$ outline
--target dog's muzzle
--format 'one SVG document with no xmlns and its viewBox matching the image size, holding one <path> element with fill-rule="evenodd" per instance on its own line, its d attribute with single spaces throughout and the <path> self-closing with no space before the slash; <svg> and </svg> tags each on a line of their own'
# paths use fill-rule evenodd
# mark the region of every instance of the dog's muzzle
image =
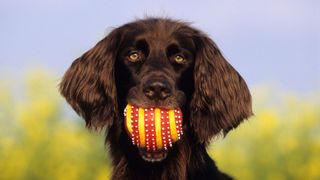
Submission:
<svg viewBox="0 0 320 180">
<path fill-rule="evenodd" d="M 171 145 L 180 139 L 183 134 L 182 127 L 182 113 L 180 108 L 171 109 L 167 109 L 155 107 L 145 108 L 141 108 L 134 105 L 128 104 L 124 111 L 125 121 L 124 125 L 132 141 L 133 145 L 135 145 L 139 148 L 140 154 L 144 160 L 152 162 L 157 161 L 161 161 L 166 157 L 168 149 L 173 146 Z"/>
</svg>

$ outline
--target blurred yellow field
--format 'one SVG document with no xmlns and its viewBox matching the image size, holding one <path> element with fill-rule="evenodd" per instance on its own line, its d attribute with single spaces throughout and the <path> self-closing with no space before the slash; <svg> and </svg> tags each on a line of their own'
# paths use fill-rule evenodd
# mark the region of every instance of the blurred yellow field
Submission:
<svg viewBox="0 0 320 180">
<path fill-rule="evenodd" d="M 0 84 L 0 179 L 108 179 L 110 170 L 110 161 L 104 146 L 104 133 L 93 133 L 85 129 L 83 120 L 74 114 L 59 94 L 57 90 L 59 79 L 41 71 L 31 71 L 21 84 L 9 80 Z M 209 150 L 212 157 L 216 160 L 218 167 L 240 180 L 261 179 L 320 179 L 320 98 L 319 94 L 297 95 L 263 87 L 257 87 L 251 89 L 253 95 L 255 116 L 241 125 L 235 131 L 231 131 L 225 138 L 219 137 L 213 140 Z"/>
</svg>

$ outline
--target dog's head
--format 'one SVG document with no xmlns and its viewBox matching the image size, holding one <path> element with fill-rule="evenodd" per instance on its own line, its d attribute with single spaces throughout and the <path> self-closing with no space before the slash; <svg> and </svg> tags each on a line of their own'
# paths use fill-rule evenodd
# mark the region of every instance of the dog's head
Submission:
<svg viewBox="0 0 320 180">
<path fill-rule="evenodd" d="M 163 109 L 182 109 L 184 118 L 183 125 L 184 131 L 194 135 L 200 144 L 206 143 L 214 136 L 221 132 L 225 134 L 230 130 L 238 126 L 241 121 L 247 118 L 252 114 L 250 93 L 245 82 L 237 72 L 224 58 L 216 45 L 207 35 L 185 23 L 164 19 L 151 18 L 130 23 L 115 29 L 94 47 L 79 58 L 75 60 L 63 78 L 60 88 L 62 94 L 76 111 L 85 119 L 88 127 L 97 129 L 105 127 L 109 128 L 117 121 L 124 123 L 123 111 L 127 104 L 133 104 L 140 108 L 148 108 L 155 107 Z M 141 153 L 145 160 L 162 160 L 168 151 L 161 149 L 161 154 L 157 151 Z"/>
</svg>

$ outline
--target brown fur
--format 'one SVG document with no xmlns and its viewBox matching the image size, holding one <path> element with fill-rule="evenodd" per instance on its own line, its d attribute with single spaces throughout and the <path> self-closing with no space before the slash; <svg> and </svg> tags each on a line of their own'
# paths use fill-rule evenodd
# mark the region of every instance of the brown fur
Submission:
<svg viewBox="0 0 320 180">
<path fill-rule="evenodd" d="M 244 80 L 239 74 L 225 59 L 216 45 L 207 35 L 185 23 L 167 19 L 150 18 L 129 23 L 115 29 L 95 46 L 79 58 L 74 61 L 64 76 L 60 88 L 61 93 L 78 114 L 85 118 L 88 128 L 99 129 L 105 128 L 107 132 L 106 142 L 110 147 L 110 151 L 114 166 L 112 179 L 229 179 L 231 178 L 218 170 L 213 161 L 206 152 L 206 147 L 211 138 L 221 133 L 226 134 L 232 129 L 237 127 L 242 121 L 252 115 L 250 93 Z M 184 119 L 183 125 L 184 135 L 168 152 L 168 157 L 158 163 L 150 163 L 143 160 L 140 156 L 136 147 L 132 145 L 129 138 L 124 129 L 123 109 L 128 102 L 144 107 L 155 106 L 167 108 L 182 107 Z M 147 97 L 145 90 L 151 82 L 161 82 L 169 93 L 168 97 L 160 99 Z M 141 61 L 133 63 L 126 60 L 133 47 L 143 54 Z M 187 60 L 184 64 L 176 64 L 171 58 L 178 53 L 182 54 Z"/>
</svg>

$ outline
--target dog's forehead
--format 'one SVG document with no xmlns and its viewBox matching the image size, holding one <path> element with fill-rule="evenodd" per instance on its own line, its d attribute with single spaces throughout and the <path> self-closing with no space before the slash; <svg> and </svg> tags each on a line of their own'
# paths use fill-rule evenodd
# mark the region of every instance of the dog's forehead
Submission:
<svg viewBox="0 0 320 180">
<path fill-rule="evenodd" d="M 183 37 L 184 38 L 186 39 L 191 38 L 191 35 L 194 30 L 194 29 L 190 27 L 185 23 L 173 21 L 166 19 L 146 19 L 148 20 L 135 21 L 137 22 L 130 23 L 126 25 L 127 33 L 125 33 L 129 36 L 131 36 L 132 40 L 138 40 L 143 39 L 145 40 L 152 45 L 152 44 L 157 45 L 165 43 L 169 43 Z"/>
<path fill-rule="evenodd" d="M 153 44 L 166 43 L 175 39 L 174 33 L 176 30 L 171 28 L 167 28 L 159 26 L 160 27 L 153 27 L 146 29 L 140 33 L 136 36 L 136 39 L 144 39 L 149 42 L 147 43 Z"/>
</svg>

